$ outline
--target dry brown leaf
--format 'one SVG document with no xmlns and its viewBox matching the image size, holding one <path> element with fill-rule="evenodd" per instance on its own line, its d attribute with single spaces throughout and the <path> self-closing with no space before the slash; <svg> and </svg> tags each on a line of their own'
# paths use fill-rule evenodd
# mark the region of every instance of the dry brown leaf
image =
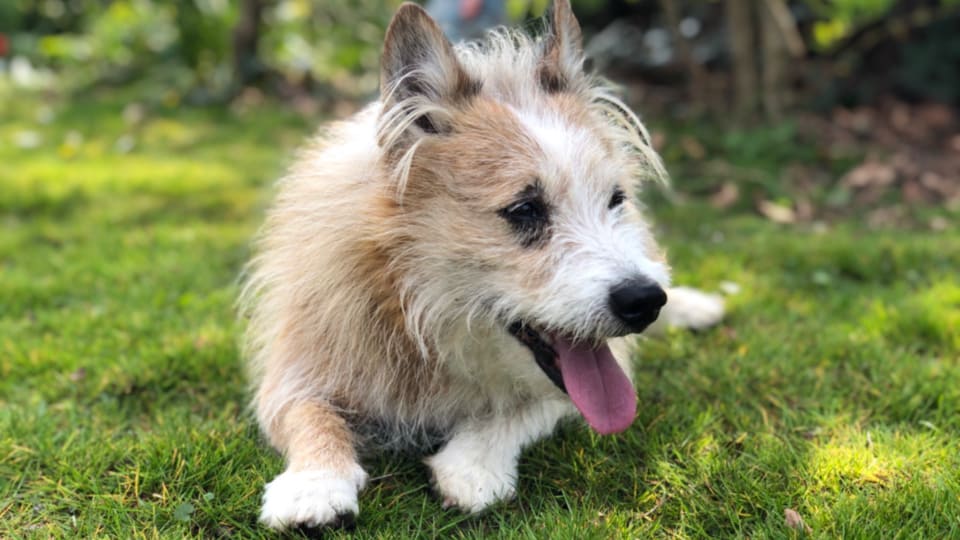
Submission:
<svg viewBox="0 0 960 540">
<path fill-rule="evenodd" d="M 796 214 L 792 208 L 766 200 L 760 200 L 757 204 L 758 211 L 764 216 L 775 223 L 790 224 L 796 222 Z"/>
<path fill-rule="evenodd" d="M 696 139 L 690 136 L 685 136 L 680 139 L 680 144 L 685 153 L 691 158 L 695 160 L 703 160 L 706 156 L 706 150 L 702 144 Z"/>
<path fill-rule="evenodd" d="M 920 182 L 923 187 L 931 191 L 933 191 L 943 196 L 948 196 L 952 194 L 956 187 L 960 187 L 960 183 L 955 187 L 955 183 L 948 180 L 941 175 L 935 172 L 927 171 L 920 176 Z"/>
<path fill-rule="evenodd" d="M 811 533 L 812 529 L 806 524 L 798 512 L 790 508 L 786 508 L 784 511 L 786 525 L 791 528 L 797 530 L 801 530 L 807 533 Z"/>
<path fill-rule="evenodd" d="M 905 104 L 897 103 L 890 108 L 890 122 L 897 130 L 906 130 L 911 124 L 912 115 L 910 110 Z"/>
<path fill-rule="evenodd" d="M 953 111 L 949 106 L 942 104 L 930 103 L 916 106 L 914 112 L 918 122 L 928 125 L 930 128 L 940 130 L 950 129 L 957 119 Z"/>
<path fill-rule="evenodd" d="M 950 223 L 945 217 L 937 216 L 930 219 L 929 224 L 931 229 L 938 232 L 943 231 L 949 229 Z"/>
<path fill-rule="evenodd" d="M 862 188 L 873 185 L 884 186 L 891 184 L 896 180 L 897 174 L 895 168 L 889 165 L 872 161 L 867 161 L 848 172 L 841 180 L 842 184 L 854 188 Z"/>
<path fill-rule="evenodd" d="M 867 223 L 869 227 L 874 229 L 881 228 L 893 228 L 904 224 L 906 219 L 906 213 L 903 207 L 899 205 L 878 208 L 870 212 L 867 217 Z"/>
<path fill-rule="evenodd" d="M 864 108 L 852 109 L 841 109 L 834 110 L 833 115 L 834 123 L 857 134 L 867 134 L 871 132 L 874 124 L 873 111 Z"/>
<path fill-rule="evenodd" d="M 922 202 L 926 200 L 926 193 L 919 183 L 911 180 L 904 183 L 902 187 L 902 195 L 905 202 L 913 204 Z"/>
<path fill-rule="evenodd" d="M 950 150 L 960 153 L 960 135 L 953 135 L 949 140 L 947 145 Z"/>
<path fill-rule="evenodd" d="M 721 209 L 727 209 L 739 200 L 739 188 L 732 182 L 724 182 L 720 189 L 710 197 L 710 204 L 716 208 Z"/>
</svg>

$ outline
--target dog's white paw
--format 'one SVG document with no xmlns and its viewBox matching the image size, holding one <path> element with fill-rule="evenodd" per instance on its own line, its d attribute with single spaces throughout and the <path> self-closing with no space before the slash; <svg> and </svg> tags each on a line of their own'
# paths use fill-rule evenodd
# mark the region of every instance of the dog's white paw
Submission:
<svg viewBox="0 0 960 540">
<path fill-rule="evenodd" d="M 495 460 L 486 459 L 468 455 L 458 455 L 454 452 L 441 452 L 425 460 L 433 473 L 433 482 L 436 489 L 443 498 L 445 508 L 455 506 L 466 512 L 473 513 L 480 512 L 496 502 L 512 498 L 515 494 L 516 474 L 516 463 L 500 463 Z"/>
<path fill-rule="evenodd" d="M 661 313 L 661 322 L 667 326 L 697 330 L 705 329 L 715 325 L 722 320 L 725 309 L 724 299 L 720 295 L 706 293 L 696 289 L 685 287 L 675 287 L 668 290 L 668 301 Z"/>
<path fill-rule="evenodd" d="M 329 470 L 313 470 L 282 473 L 266 485 L 260 517 L 260 521 L 271 528 L 278 530 L 301 527 L 342 526 L 351 526 L 359 511 L 357 495 L 367 480 L 367 474 L 356 464 L 353 469 L 346 474 Z"/>
</svg>

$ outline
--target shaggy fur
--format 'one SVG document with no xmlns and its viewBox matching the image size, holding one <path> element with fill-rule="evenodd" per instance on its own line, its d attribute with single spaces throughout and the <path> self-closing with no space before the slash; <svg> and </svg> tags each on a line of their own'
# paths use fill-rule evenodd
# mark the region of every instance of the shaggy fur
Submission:
<svg viewBox="0 0 960 540">
<path fill-rule="evenodd" d="M 583 73 L 579 27 L 566 0 L 557 0 L 542 38 L 497 29 L 482 43 L 453 47 L 426 13 L 413 4 L 402 5 L 388 30 L 383 53 L 381 99 L 347 121 L 331 125 L 308 145 L 282 181 L 251 261 L 241 302 L 249 321 L 246 347 L 256 390 L 255 413 L 270 443 L 286 455 L 288 469 L 267 486 L 261 520 L 273 528 L 337 524 L 358 512 L 357 495 L 367 478 L 357 459 L 357 448 L 441 440 L 447 444 L 427 461 L 444 502 L 475 512 L 513 494 L 518 456 L 523 446 L 550 433 L 558 419 L 576 412 L 569 399 L 538 367 L 530 350 L 506 329 L 516 320 L 580 343 L 610 344 L 621 367 L 628 369 L 626 329 L 609 311 L 610 287 L 636 275 L 665 288 L 669 283 L 668 267 L 636 205 L 616 194 L 634 193 L 643 178 L 663 178 L 664 170 L 641 123 L 604 83 Z M 715 323 L 722 311 L 715 299 L 681 291 L 689 316 L 674 315 L 669 319 L 700 326 Z M 535 229 L 507 221 L 517 204 L 534 199 L 550 217 Z"/>
</svg>

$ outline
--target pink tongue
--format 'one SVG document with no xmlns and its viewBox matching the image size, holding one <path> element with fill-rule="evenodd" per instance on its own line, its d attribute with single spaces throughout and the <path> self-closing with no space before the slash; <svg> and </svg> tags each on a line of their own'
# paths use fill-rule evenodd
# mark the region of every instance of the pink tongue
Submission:
<svg viewBox="0 0 960 540">
<path fill-rule="evenodd" d="M 628 428 L 633 421 L 636 413 L 636 395 L 632 384 L 615 360 L 609 348 L 604 344 L 596 348 L 585 345 L 575 345 L 562 337 L 554 335 L 553 339 L 564 384 L 570 397 L 589 425 L 597 432 L 604 435 L 621 432 Z"/>
</svg>

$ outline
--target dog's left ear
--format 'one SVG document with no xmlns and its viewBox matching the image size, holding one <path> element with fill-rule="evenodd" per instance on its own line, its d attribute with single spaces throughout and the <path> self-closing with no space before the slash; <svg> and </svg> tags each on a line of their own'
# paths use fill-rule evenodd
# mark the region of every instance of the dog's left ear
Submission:
<svg viewBox="0 0 960 540">
<path fill-rule="evenodd" d="M 418 5 L 411 3 L 403 3 L 394 16 L 387 30 L 381 61 L 381 97 L 384 101 L 384 111 L 391 111 L 396 104 L 407 101 L 406 107 L 415 115 L 413 124 L 424 132 L 431 134 L 444 133 L 449 127 L 443 108 L 455 105 L 479 92 L 479 84 L 470 78 L 458 60 L 451 44 L 435 21 Z"/>
<path fill-rule="evenodd" d="M 583 73 L 584 56 L 580 26 L 572 11 L 569 0 L 554 0 L 551 11 L 547 19 L 546 31 L 543 42 L 543 50 L 537 74 L 540 84 L 545 91 L 552 93 L 570 90 L 572 85 Z"/>
</svg>

